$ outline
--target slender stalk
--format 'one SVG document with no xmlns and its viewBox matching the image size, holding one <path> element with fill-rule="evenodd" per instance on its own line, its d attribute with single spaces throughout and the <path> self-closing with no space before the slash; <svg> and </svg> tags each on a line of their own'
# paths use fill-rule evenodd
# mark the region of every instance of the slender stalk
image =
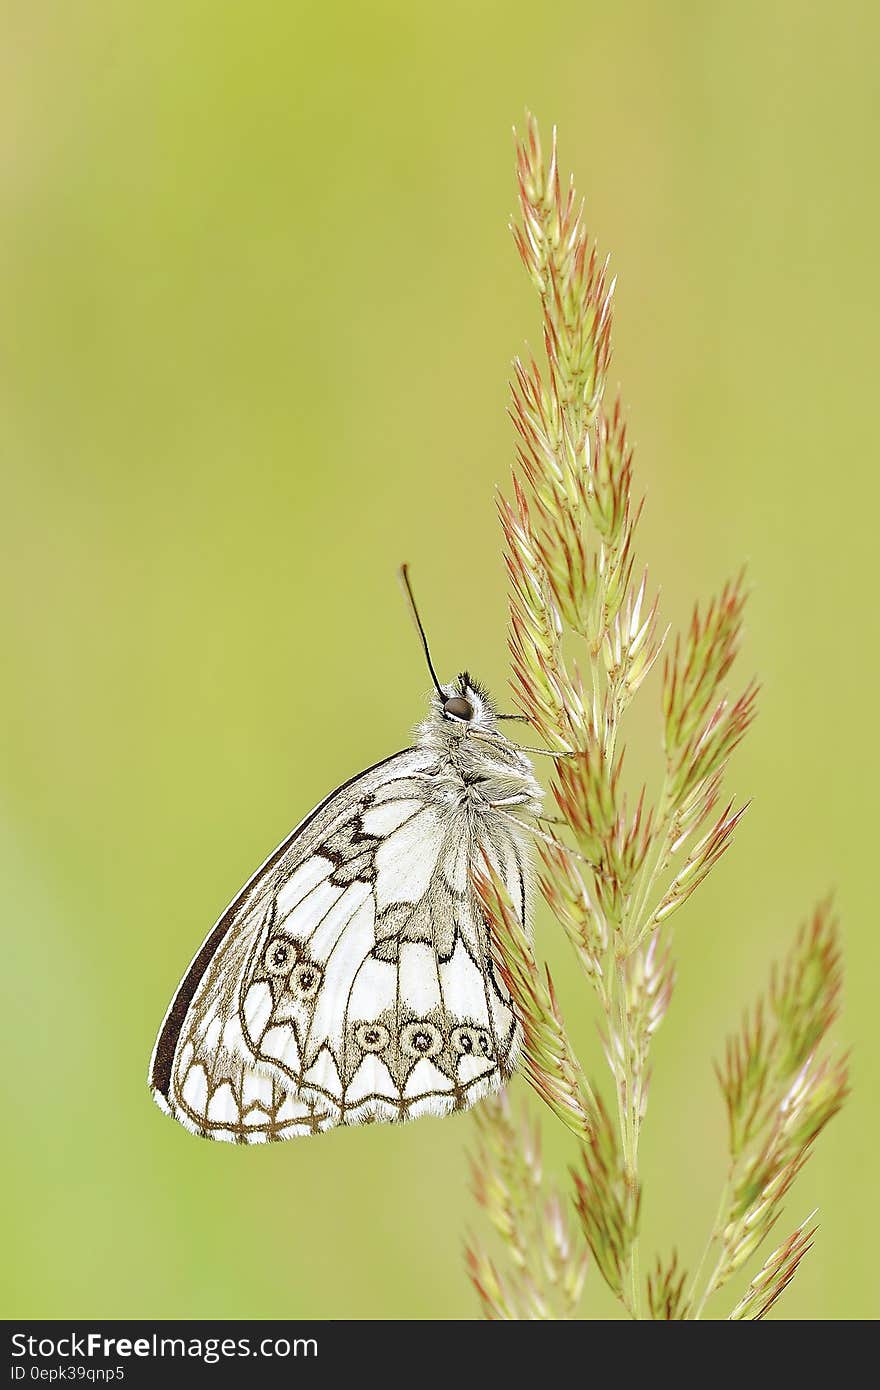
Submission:
<svg viewBox="0 0 880 1390">
<path fill-rule="evenodd" d="M 639 1122 L 633 1102 L 633 1078 L 631 1062 L 632 1048 L 626 997 L 625 961 L 618 961 L 615 969 L 618 1036 L 623 1049 L 623 1075 L 618 1084 L 618 1119 L 624 1175 L 629 1201 L 634 1205 L 638 1203 L 639 1187 L 638 1166 Z M 632 1318 L 641 1318 L 641 1290 L 639 1270 L 639 1234 L 636 1228 L 627 1252 L 625 1285 L 628 1289 L 628 1302 Z"/>
<path fill-rule="evenodd" d="M 693 1320 L 700 1320 L 709 1298 L 716 1288 L 719 1279 L 723 1271 L 724 1263 L 724 1255 L 722 1251 L 706 1284 L 702 1294 L 693 1312 Z M 717 1233 L 713 1232 L 707 1250 L 711 1247 L 717 1237 Z"/>
<path fill-rule="evenodd" d="M 720 1198 L 718 1208 L 707 1239 L 692 1278 L 686 1299 L 686 1306 L 690 1309 L 689 1318 L 700 1320 L 703 1310 L 714 1287 L 714 1283 L 719 1271 L 718 1264 L 710 1276 L 698 1302 L 694 1302 L 701 1275 L 710 1251 L 718 1238 L 719 1228 L 729 1201 L 731 1184 L 729 1176 Z"/>
</svg>

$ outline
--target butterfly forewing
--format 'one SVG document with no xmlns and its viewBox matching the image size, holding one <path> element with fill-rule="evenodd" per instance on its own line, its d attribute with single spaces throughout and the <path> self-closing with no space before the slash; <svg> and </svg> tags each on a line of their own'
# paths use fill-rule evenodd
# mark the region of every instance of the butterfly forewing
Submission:
<svg viewBox="0 0 880 1390">
<path fill-rule="evenodd" d="M 502 875 L 518 911 L 526 913 L 522 846 L 514 831 L 476 819 L 450 795 L 436 748 L 420 746 L 389 758 L 335 791 L 279 846 L 224 913 L 189 968 L 168 1011 L 152 1058 L 150 1080 L 157 1103 L 194 1131 L 208 1137 L 247 1142 L 284 1139 L 343 1124 L 402 1119 L 465 1108 L 505 1080 L 514 1065 L 520 1035 L 506 990 L 493 970 L 486 926 L 473 888 L 471 870 L 486 855 Z"/>
</svg>

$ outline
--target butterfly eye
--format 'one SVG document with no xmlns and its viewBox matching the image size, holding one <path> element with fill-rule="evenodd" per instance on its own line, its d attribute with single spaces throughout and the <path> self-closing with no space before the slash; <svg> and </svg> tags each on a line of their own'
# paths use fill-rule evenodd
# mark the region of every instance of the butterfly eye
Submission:
<svg viewBox="0 0 880 1390">
<path fill-rule="evenodd" d="M 264 968 L 269 975 L 279 977 L 288 974 L 296 963 L 297 951 L 294 943 L 283 937 L 274 937 L 269 942 L 264 952 L 263 959 Z"/>
<path fill-rule="evenodd" d="M 303 962 L 295 968 L 291 976 L 290 989 L 303 999 L 310 1000 L 316 996 L 320 987 L 322 976 L 321 970 L 314 964 Z"/>
<path fill-rule="evenodd" d="M 470 722 L 474 715 L 474 707 L 466 698 L 455 696 L 444 700 L 444 713 L 453 718 Z"/>
</svg>

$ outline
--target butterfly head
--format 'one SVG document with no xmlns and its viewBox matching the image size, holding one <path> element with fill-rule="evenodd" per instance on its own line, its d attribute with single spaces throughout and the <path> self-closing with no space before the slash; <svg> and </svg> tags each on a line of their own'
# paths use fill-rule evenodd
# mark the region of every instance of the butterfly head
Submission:
<svg viewBox="0 0 880 1390">
<path fill-rule="evenodd" d="M 495 728 L 497 715 L 493 704 L 486 690 L 466 672 L 460 674 L 454 682 L 440 688 L 443 698 L 439 691 L 434 698 L 434 705 L 445 724 L 462 727 L 462 732 L 468 728 L 487 730 Z"/>
<path fill-rule="evenodd" d="M 429 717 L 420 726 L 417 737 L 420 746 L 440 756 L 440 768 L 446 770 L 438 774 L 438 785 L 442 784 L 450 806 L 479 804 L 484 812 L 493 805 L 517 804 L 527 814 L 540 808 L 542 793 L 535 779 L 526 751 L 507 738 L 499 721 L 513 716 L 499 714 L 488 692 L 465 671 L 448 685 L 436 684 Z"/>
</svg>

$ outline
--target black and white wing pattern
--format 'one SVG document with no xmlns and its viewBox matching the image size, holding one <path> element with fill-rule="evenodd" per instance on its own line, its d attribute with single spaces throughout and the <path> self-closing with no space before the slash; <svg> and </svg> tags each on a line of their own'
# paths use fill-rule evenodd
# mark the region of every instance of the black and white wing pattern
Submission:
<svg viewBox="0 0 880 1390">
<path fill-rule="evenodd" d="M 520 1038 L 507 991 L 493 969 L 487 929 L 471 882 L 471 866 L 489 857 L 524 916 L 525 892 L 521 845 L 512 832 L 487 827 L 464 806 L 438 794 L 436 754 L 419 746 L 383 761 L 331 794 L 275 851 L 219 919 L 184 976 L 163 1023 L 151 1062 L 150 1082 L 157 1104 L 199 1135 L 249 1144 L 312 1134 L 339 1124 L 400 1120 L 465 1108 L 505 1081 L 514 1066 Z"/>
</svg>

